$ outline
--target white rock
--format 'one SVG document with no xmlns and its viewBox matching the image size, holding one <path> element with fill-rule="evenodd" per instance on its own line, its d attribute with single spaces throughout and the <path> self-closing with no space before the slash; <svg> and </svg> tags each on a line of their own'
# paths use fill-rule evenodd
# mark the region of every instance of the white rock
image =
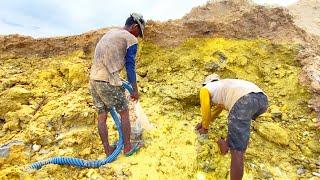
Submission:
<svg viewBox="0 0 320 180">
<path fill-rule="evenodd" d="M 39 154 L 48 154 L 50 152 L 48 150 L 42 149 L 39 151 Z"/>
<path fill-rule="evenodd" d="M 41 149 L 41 145 L 34 144 L 32 147 L 33 151 L 37 152 Z"/>
<path fill-rule="evenodd" d="M 315 176 L 320 177 L 320 173 L 315 172 L 311 173 Z"/>
<path fill-rule="evenodd" d="M 297 170 L 297 174 L 300 175 L 304 173 L 305 173 L 305 172 L 304 168 L 300 168 Z"/>
</svg>

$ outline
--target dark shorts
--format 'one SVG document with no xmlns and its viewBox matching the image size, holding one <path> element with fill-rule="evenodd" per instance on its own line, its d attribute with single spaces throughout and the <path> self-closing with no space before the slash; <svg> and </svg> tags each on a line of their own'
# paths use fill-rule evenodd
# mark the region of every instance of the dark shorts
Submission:
<svg viewBox="0 0 320 180">
<path fill-rule="evenodd" d="M 128 108 L 128 104 L 127 100 L 125 96 L 125 91 L 123 87 L 119 86 L 113 86 L 106 82 L 90 80 L 90 85 L 89 89 L 93 99 L 93 102 L 99 114 L 108 111 L 108 109 L 114 106 L 117 111 L 117 112 L 121 112 L 127 109 Z"/>
<path fill-rule="evenodd" d="M 268 105 L 268 101 L 267 96 L 262 93 L 250 93 L 240 98 L 234 105 L 230 111 L 228 119 L 228 144 L 231 150 L 245 151 L 250 137 L 250 132 L 251 120 L 254 120 L 260 115 L 267 111 Z"/>
</svg>

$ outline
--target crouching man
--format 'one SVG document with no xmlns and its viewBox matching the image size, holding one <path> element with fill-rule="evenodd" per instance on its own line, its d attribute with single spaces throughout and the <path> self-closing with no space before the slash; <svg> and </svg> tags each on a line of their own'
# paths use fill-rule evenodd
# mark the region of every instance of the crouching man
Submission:
<svg viewBox="0 0 320 180">
<path fill-rule="evenodd" d="M 234 79 L 220 79 L 218 75 L 214 74 L 207 76 L 200 91 L 200 98 L 202 118 L 202 122 L 196 126 L 196 130 L 201 134 L 207 134 L 210 122 L 214 120 L 219 115 L 223 109 L 229 110 L 228 123 L 228 133 L 227 140 L 222 139 L 218 140 L 218 143 L 220 150 L 223 155 L 231 151 L 231 161 L 230 174 L 231 180 L 235 180 L 242 179 L 244 168 L 244 155 L 249 141 L 251 120 L 255 120 L 258 116 L 262 114 L 267 110 L 268 104 L 267 96 L 265 94 L 258 86 L 253 83 L 244 80 Z M 215 107 L 211 113 L 211 107 Z"/>
</svg>

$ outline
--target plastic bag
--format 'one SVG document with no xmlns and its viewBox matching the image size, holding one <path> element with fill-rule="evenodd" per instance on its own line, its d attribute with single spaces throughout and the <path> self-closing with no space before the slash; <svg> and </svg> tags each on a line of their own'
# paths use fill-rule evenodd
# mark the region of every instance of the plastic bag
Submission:
<svg viewBox="0 0 320 180">
<path fill-rule="evenodd" d="M 151 123 L 149 121 L 147 116 L 144 112 L 139 102 L 139 101 L 134 104 L 134 109 L 136 118 L 136 122 L 137 126 L 141 127 L 144 130 L 151 130 L 153 127 Z"/>
<path fill-rule="evenodd" d="M 142 136 L 143 132 L 144 131 L 151 130 L 153 127 L 151 123 L 149 121 L 147 116 L 144 112 L 139 102 L 130 101 L 129 104 L 130 117 L 131 129 L 131 139 L 133 143 L 139 142 L 139 143 L 143 144 Z"/>
</svg>

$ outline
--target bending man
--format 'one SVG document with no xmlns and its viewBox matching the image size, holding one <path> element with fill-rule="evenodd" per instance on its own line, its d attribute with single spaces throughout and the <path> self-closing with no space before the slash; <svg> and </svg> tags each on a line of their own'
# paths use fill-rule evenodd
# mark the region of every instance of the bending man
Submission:
<svg viewBox="0 0 320 180">
<path fill-rule="evenodd" d="M 259 87 L 252 83 L 244 80 L 234 79 L 226 79 L 220 80 L 219 76 L 215 74 L 207 76 L 200 91 L 200 98 L 202 118 L 202 122 L 197 125 L 196 129 L 200 134 L 204 134 L 208 132 L 210 121 L 212 121 L 220 114 L 223 109 L 229 110 L 228 125 L 228 135 L 227 140 L 220 139 L 218 142 L 219 147 L 222 154 L 226 154 L 231 149 L 231 167 L 230 174 L 231 180 L 235 180 L 242 179 L 244 166 L 244 155 L 249 140 L 251 120 L 255 120 L 256 118 L 267 110 L 268 102 L 267 97 Z M 215 106 L 214 110 L 211 113 L 211 106 Z"/>
</svg>

